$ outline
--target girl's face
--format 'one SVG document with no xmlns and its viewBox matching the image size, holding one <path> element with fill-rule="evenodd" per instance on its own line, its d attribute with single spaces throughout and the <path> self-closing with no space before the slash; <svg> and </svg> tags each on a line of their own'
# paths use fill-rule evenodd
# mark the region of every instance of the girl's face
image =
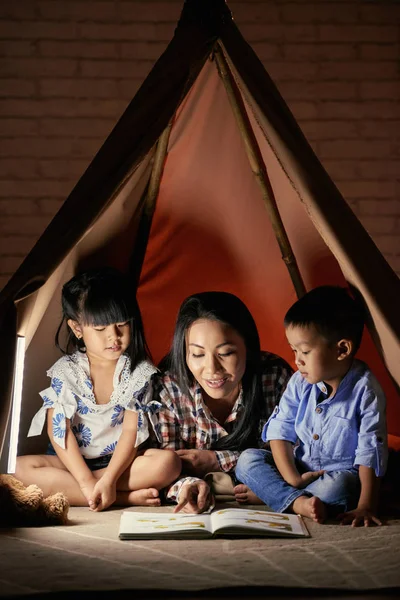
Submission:
<svg viewBox="0 0 400 600">
<path fill-rule="evenodd" d="M 209 397 L 215 399 L 235 401 L 239 394 L 241 381 L 246 367 L 246 347 L 243 338 L 232 328 L 225 324 L 218 321 L 201 319 L 194 322 L 186 333 L 186 361 L 189 369 L 194 377 Z"/>
<path fill-rule="evenodd" d="M 116 361 L 127 349 L 130 343 L 131 336 L 130 329 L 130 322 L 118 323 L 102 326 L 82 325 L 69 319 L 68 324 L 78 338 L 83 338 L 88 358 L 92 360 L 106 360 Z"/>
</svg>

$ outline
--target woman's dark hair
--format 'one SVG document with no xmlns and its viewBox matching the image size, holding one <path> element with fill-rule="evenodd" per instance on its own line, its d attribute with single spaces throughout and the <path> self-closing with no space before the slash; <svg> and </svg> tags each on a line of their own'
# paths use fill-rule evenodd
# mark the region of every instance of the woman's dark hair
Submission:
<svg viewBox="0 0 400 600">
<path fill-rule="evenodd" d="M 206 319 L 220 322 L 231 327 L 243 338 L 246 348 L 246 368 L 242 379 L 243 401 L 244 407 L 238 419 L 235 429 L 228 435 L 221 438 L 213 445 L 213 449 L 235 449 L 240 450 L 257 444 L 259 423 L 264 403 L 262 390 L 261 371 L 261 353 L 259 336 L 253 317 L 243 302 L 237 297 L 232 294 L 224 292 L 203 292 L 188 297 L 181 306 L 177 318 L 172 346 L 169 353 L 162 362 L 161 368 L 168 369 L 175 378 L 182 392 L 190 397 L 190 388 L 194 383 L 194 378 L 186 363 L 186 333 L 189 327 L 196 321 L 200 319 Z"/>
<path fill-rule="evenodd" d="M 65 284 L 62 289 L 62 310 L 63 316 L 55 337 L 56 346 L 65 354 L 69 354 L 77 350 L 84 352 L 84 341 L 76 337 L 66 322 L 70 319 L 83 325 L 96 326 L 105 326 L 116 323 L 130 322 L 131 341 L 126 353 L 130 356 L 132 370 L 143 360 L 147 359 L 150 355 L 145 339 L 143 325 L 140 310 L 134 293 L 127 277 L 117 270 L 110 267 L 103 267 L 85 271 L 76 275 Z M 59 339 L 64 323 L 67 328 L 68 335 L 65 348 L 61 347 Z"/>
<path fill-rule="evenodd" d="M 352 298 L 346 288 L 326 285 L 315 288 L 306 294 L 291 306 L 284 319 L 285 328 L 292 326 L 304 328 L 313 325 L 321 336 L 331 345 L 343 339 L 350 339 L 354 346 L 353 355 L 357 351 L 360 345 L 365 321 L 365 310 L 359 301 Z"/>
</svg>

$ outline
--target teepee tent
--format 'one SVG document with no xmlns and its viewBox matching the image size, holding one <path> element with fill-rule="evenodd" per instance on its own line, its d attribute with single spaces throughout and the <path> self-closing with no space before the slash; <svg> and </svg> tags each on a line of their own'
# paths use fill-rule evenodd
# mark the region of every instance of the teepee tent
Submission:
<svg viewBox="0 0 400 600">
<path fill-rule="evenodd" d="M 0 435 L 3 472 L 9 448 L 12 398 L 18 403 L 19 392 L 23 393 L 19 438 L 19 454 L 45 450 L 45 439 L 25 439 L 30 419 L 41 403 L 37 392 L 47 386 L 46 369 L 59 357 L 52 340 L 60 317 L 60 287 L 78 270 L 95 265 L 110 264 L 130 273 L 137 290 L 147 338 L 155 362 L 168 350 L 179 305 L 191 293 L 212 289 L 229 291 L 244 299 L 257 321 L 263 347 L 291 360 L 281 321 L 287 309 L 303 291 L 325 283 L 351 286 L 365 300 L 371 319 L 360 353 L 376 373 L 388 396 L 388 432 L 400 436 L 400 407 L 397 392 L 400 381 L 400 318 L 394 299 L 400 296 L 400 283 L 319 162 L 278 91 L 249 45 L 244 41 L 224 0 L 186 0 L 174 38 L 43 235 L 0 295 L 1 358 L 2 370 L 0 375 L 1 405 Z M 17 345 L 23 361 L 15 359 Z"/>
</svg>

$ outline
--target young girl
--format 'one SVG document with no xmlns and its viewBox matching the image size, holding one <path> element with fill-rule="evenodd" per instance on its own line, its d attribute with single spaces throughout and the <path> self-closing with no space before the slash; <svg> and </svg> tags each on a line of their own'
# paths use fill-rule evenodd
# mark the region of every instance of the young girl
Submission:
<svg viewBox="0 0 400 600">
<path fill-rule="evenodd" d="M 152 403 L 147 401 L 151 394 L 151 376 L 157 371 L 149 361 L 139 308 L 126 280 L 119 272 L 107 267 L 78 274 L 63 286 L 62 295 L 63 318 L 56 334 L 56 344 L 64 354 L 47 373 L 51 380 L 51 386 L 40 393 L 44 404 L 32 421 L 28 436 L 41 434 L 47 413 L 48 434 L 51 441 L 47 455 L 22 456 L 17 459 L 16 477 L 26 485 L 34 483 L 41 487 L 45 495 L 63 490 L 72 505 L 81 506 L 88 505 L 91 510 L 100 511 L 115 503 L 121 505 L 160 505 L 159 490 L 177 478 L 181 469 L 180 459 L 173 451 L 137 448 L 149 437 L 148 420 L 152 421 Z M 67 326 L 68 336 L 65 353 L 59 346 L 59 336 L 65 322 Z"/>
</svg>

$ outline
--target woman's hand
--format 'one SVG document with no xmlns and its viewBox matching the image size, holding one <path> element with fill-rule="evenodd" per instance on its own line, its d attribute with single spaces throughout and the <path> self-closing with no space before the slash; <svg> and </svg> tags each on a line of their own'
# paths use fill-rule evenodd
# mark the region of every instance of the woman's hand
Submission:
<svg viewBox="0 0 400 600">
<path fill-rule="evenodd" d="M 208 473 L 214 471 L 220 471 L 220 467 L 216 455 L 214 451 L 210 450 L 182 449 L 175 452 L 181 459 L 183 472 L 193 476 L 203 477 Z"/>
<path fill-rule="evenodd" d="M 359 507 L 355 509 L 341 514 L 336 517 L 340 520 L 342 525 L 351 524 L 352 527 L 355 527 L 362 524 L 365 528 L 371 526 L 375 523 L 376 525 L 381 526 L 382 522 L 376 517 L 374 513 L 371 509 Z"/>
<path fill-rule="evenodd" d="M 181 511 L 185 513 L 201 513 L 209 508 L 212 498 L 210 487 L 208 485 L 205 481 L 200 480 L 193 483 L 189 483 L 182 486 L 179 494 L 178 503 L 174 510 L 175 513 Z"/>
<path fill-rule="evenodd" d="M 98 512 L 99 511 L 104 510 L 110 506 L 115 502 L 116 498 L 116 483 L 107 478 L 104 474 L 97 482 L 94 487 L 93 492 L 89 500 L 89 506 L 90 510 Z"/>
</svg>

